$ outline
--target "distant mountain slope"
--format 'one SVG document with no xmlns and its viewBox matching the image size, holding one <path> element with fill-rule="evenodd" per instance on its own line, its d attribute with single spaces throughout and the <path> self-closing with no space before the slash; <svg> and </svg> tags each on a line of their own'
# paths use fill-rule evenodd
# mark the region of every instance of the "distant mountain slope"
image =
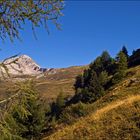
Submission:
<svg viewBox="0 0 140 140">
<path fill-rule="evenodd" d="M 44 77 L 42 77 L 36 80 L 37 86 L 38 91 L 40 92 L 41 96 L 49 100 L 54 99 L 55 99 L 60 92 L 64 92 L 62 93 L 66 96 L 70 96 L 74 94 L 74 88 L 73 86 L 75 81 L 75 77 L 78 75 L 83 73 L 84 69 L 85 69 L 89 66 L 72 66 L 74 67 L 64 68 L 56 69 L 52 69 L 46 72 Z"/>
<path fill-rule="evenodd" d="M 48 70 L 42 74 L 44 75 L 39 78 L 35 79 L 34 80 L 36 84 L 36 87 L 41 96 L 42 97 L 50 101 L 56 98 L 59 93 L 62 92 L 63 92 L 65 96 L 70 96 L 74 94 L 73 83 L 74 85 L 75 77 L 79 74 L 81 74 L 84 70 L 84 69 L 88 67 L 89 66 L 75 66 L 67 68 L 53 69 Z M 15 84 L 10 81 L 6 81 L 5 79 L 0 85 L 0 99 L 2 100 L 8 97 L 8 99 L 11 95 L 5 91 L 9 88 L 7 87 L 11 87 Z M 24 75 L 16 75 L 15 77 L 24 79 L 27 77 Z M 32 72 L 32 68 L 31 71 L 29 72 Z M 22 60 L 21 58 L 20 62 Z M 37 65 L 32 65 L 35 66 Z M 34 70 L 33 71 L 34 73 Z M 37 72 L 38 74 L 38 71 Z"/>
<path fill-rule="evenodd" d="M 118 84 L 113 87 L 107 92 L 105 96 L 100 99 L 92 104 L 87 104 L 86 110 L 90 110 L 90 112 L 88 116 L 80 118 L 73 124 L 72 125 L 68 125 L 64 128 L 62 127 L 55 132 L 51 135 L 47 137 L 46 137 L 42 140 L 74 140 L 76 139 L 81 140 L 85 139 L 90 140 L 103 140 L 101 139 L 110 140 L 136 140 L 140 139 L 140 66 L 137 66 L 137 67 L 129 69 L 128 72 L 127 78 Z"/>
</svg>

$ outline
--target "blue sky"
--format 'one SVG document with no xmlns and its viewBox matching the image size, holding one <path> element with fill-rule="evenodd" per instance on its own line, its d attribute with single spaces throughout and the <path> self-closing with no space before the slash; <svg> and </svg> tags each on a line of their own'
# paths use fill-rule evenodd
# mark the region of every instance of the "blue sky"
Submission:
<svg viewBox="0 0 140 140">
<path fill-rule="evenodd" d="M 60 21 L 62 25 L 62 31 L 58 31 L 53 25 L 50 25 L 50 34 L 48 35 L 47 31 L 42 27 L 36 29 L 38 39 L 37 41 L 34 37 L 29 23 L 24 26 L 25 30 L 20 32 L 23 40 L 22 42 L 17 40 L 13 43 L 11 43 L 8 38 L 3 44 L 1 40 L 0 43 L 1 53 L 0 58 L 1 60 L 12 55 L 19 53 L 28 55 L 34 59 L 40 66 L 45 67 L 55 67 L 53 68 L 66 67 L 76 65 L 84 65 L 89 63 L 102 53 L 103 50 L 108 50 L 110 54 L 114 57 L 124 44 L 126 45 L 130 53 L 134 49 L 140 48 L 140 1 L 131 2 L 133 1 L 118 1 L 114 2 L 108 1 L 109 2 L 101 1 L 100 2 L 94 1 L 67 1 L 66 6 L 64 12 L 64 17 L 61 18 Z"/>
</svg>

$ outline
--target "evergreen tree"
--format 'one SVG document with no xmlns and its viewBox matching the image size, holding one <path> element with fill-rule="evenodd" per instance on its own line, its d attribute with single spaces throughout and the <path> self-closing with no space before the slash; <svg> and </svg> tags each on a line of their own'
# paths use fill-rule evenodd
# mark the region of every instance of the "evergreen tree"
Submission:
<svg viewBox="0 0 140 140">
<path fill-rule="evenodd" d="M 130 67 L 140 65 L 140 49 L 136 49 L 138 50 L 133 50 L 133 52 L 131 56 L 129 58 L 129 65 Z"/>
<path fill-rule="evenodd" d="M 91 74 L 92 76 L 89 82 L 88 89 L 90 94 L 91 93 L 92 93 L 92 97 L 91 97 L 90 101 L 94 101 L 101 97 L 104 93 L 104 90 L 101 84 L 97 75 L 95 71 L 92 71 Z"/>
<path fill-rule="evenodd" d="M 106 71 L 102 71 L 99 76 L 99 81 L 102 86 L 105 86 L 108 81 L 108 73 Z"/>
<path fill-rule="evenodd" d="M 56 102 L 56 106 L 57 104 L 58 108 L 61 108 L 65 106 L 65 101 L 64 96 L 62 92 L 60 92 L 60 93 L 57 97 Z"/>
<path fill-rule="evenodd" d="M 105 71 L 108 65 L 109 65 L 111 61 L 111 57 L 109 53 L 107 51 L 103 51 L 103 52 L 101 56 L 101 61 L 103 65 L 104 69 Z"/>
<path fill-rule="evenodd" d="M 107 51 L 103 51 L 102 55 L 101 56 L 101 64 L 103 69 L 102 70 L 102 71 L 106 71 L 109 75 L 112 74 L 113 60 L 109 53 Z"/>
<path fill-rule="evenodd" d="M 4 140 L 9 139 L 15 140 L 24 139 L 29 139 L 29 140 L 39 136 L 41 132 L 44 128 L 45 120 L 45 111 L 43 105 L 39 102 L 37 93 L 34 89 L 34 84 L 29 81 L 21 84 L 20 82 L 17 86 L 17 88 L 15 88 L 18 93 L 17 94 L 19 98 L 15 100 L 14 104 L 11 106 L 9 112 L 5 113 L 8 115 L 4 116 L 4 123 L 3 125 L 5 129 L 8 133 L 8 135 L 2 131 L 2 137 L 4 137 Z"/>
<path fill-rule="evenodd" d="M 100 56 L 98 57 L 94 60 L 95 61 L 90 64 L 90 69 L 93 70 L 98 74 L 102 71 L 103 71 L 103 66 L 102 61 Z"/>
<path fill-rule="evenodd" d="M 115 63 L 115 59 L 113 58 L 111 58 L 110 64 L 108 66 L 107 70 L 106 70 L 109 75 L 113 75 L 115 72 L 116 67 Z"/>
<path fill-rule="evenodd" d="M 101 56 L 98 57 L 90 64 L 89 69 L 85 70 L 82 77 L 82 75 L 77 76 L 76 79 L 75 85 L 74 85 L 76 90 L 76 94 L 72 99 L 75 104 L 76 101 L 91 102 L 96 100 L 104 94 L 104 87 L 108 81 L 108 70 L 110 74 L 111 73 L 112 63 L 112 59 L 108 52 L 106 51 L 104 51 Z"/>
<path fill-rule="evenodd" d="M 127 49 L 124 45 L 122 48 L 122 51 L 125 55 L 127 59 L 127 61 L 129 57 Z"/>
<path fill-rule="evenodd" d="M 56 101 L 57 102 L 53 102 L 51 105 L 51 111 L 52 119 L 53 117 L 57 119 L 58 119 L 60 114 L 61 114 L 62 109 L 65 105 L 65 101 L 64 96 L 62 92 L 59 92 L 61 93 L 57 96 Z"/>
<path fill-rule="evenodd" d="M 125 73 L 127 69 L 127 59 L 125 55 L 121 50 L 118 55 L 119 60 L 118 58 L 117 71 L 119 72 L 123 75 L 121 76 L 125 76 Z"/>
<path fill-rule="evenodd" d="M 87 86 L 89 84 L 89 80 L 91 76 L 91 68 L 89 69 L 84 70 L 83 77 L 84 83 L 83 88 Z"/>
<path fill-rule="evenodd" d="M 40 25 L 45 25 L 43 26 L 47 28 L 48 31 L 48 21 L 51 21 L 57 26 L 55 27 L 60 28 L 60 25 L 58 21 L 59 17 L 63 16 L 62 15 L 61 11 L 64 7 L 64 4 L 62 0 L 58 0 L 54 1 L 50 0 L 7 0 L 0 0 L 0 39 L 5 40 L 7 36 L 10 37 L 11 41 L 12 41 L 16 38 L 20 39 L 19 38 L 19 31 L 23 29 L 23 25 L 27 23 L 25 22 L 28 21 L 31 23 L 33 31 L 34 29 L 34 28 L 39 26 Z"/>
<path fill-rule="evenodd" d="M 93 99 L 93 93 L 89 91 L 89 89 L 90 88 L 86 87 L 85 88 L 84 87 L 78 97 L 79 101 L 78 99 L 78 102 L 81 101 L 85 103 L 88 103 L 92 101 Z"/>
<path fill-rule="evenodd" d="M 78 90 L 76 89 L 83 88 L 84 84 L 84 79 L 82 75 L 78 75 L 76 78 L 76 80 L 74 86 L 76 91 Z"/>
<path fill-rule="evenodd" d="M 81 93 L 79 93 L 79 101 L 85 102 L 85 103 L 89 102 L 93 102 L 97 100 L 99 98 L 104 94 L 104 90 L 102 85 L 101 84 L 97 75 L 95 71 L 92 70 L 90 74 L 91 74 L 91 76 L 87 86 L 82 89 Z"/>
<path fill-rule="evenodd" d="M 94 70 L 97 74 L 98 75 L 103 71 L 107 71 L 110 75 L 111 71 L 110 68 L 112 64 L 112 59 L 108 52 L 106 51 L 102 51 L 104 52 L 100 55 L 102 56 L 97 57 L 94 62 L 93 61 L 90 65 L 90 69 Z"/>
<path fill-rule="evenodd" d="M 113 75 L 113 79 L 112 82 L 115 83 L 119 82 L 121 79 L 125 77 L 127 68 L 127 59 L 125 54 L 121 51 L 120 51 L 117 56 L 117 60 L 116 64 L 117 62 L 116 66 L 117 64 L 116 68 L 116 72 L 114 76 Z"/>
</svg>

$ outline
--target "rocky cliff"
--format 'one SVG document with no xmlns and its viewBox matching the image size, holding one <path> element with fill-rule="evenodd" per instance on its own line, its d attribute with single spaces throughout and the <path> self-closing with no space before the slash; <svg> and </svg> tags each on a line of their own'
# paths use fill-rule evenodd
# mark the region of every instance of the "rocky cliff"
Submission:
<svg viewBox="0 0 140 140">
<path fill-rule="evenodd" d="M 8 59 L 6 59 L 3 63 L 5 66 L 5 68 L 2 67 L 1 69 L 1 73 L 6 73 L 7 70 L 9 74 L 16 75 L 36 75 L 42 73 L 42 71 L 39 65 L 34 62 L 29 56 L 25 55 L 21 55 L 21 56 L 12 57 Z"/>
</svg>

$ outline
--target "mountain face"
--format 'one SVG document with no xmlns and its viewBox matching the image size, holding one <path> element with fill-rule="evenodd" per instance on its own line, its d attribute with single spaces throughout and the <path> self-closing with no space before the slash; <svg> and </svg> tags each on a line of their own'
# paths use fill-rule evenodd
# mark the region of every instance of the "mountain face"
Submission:
<svg viewBox="0 0 140 140">
<path fill-rule="evenodd" d="M 7 59 L 3 62 L 8 70 L 8 73 L 14 75 L 37 75 L 42 73 L 43 72 L 38 64 L 35 63 L 29 56 L 25 55 L 20 55 L 22 56 L 19 56 Z M 5 69 L 3 67 L 1 72 L 6 73 Z"/>
<path fill-rule="evenodd" d="M 76 73 L 78 71 L 79 73 L 78 67 L 61 68 L 60 69 L 48 68 L 43 68 L 38 65 L 33 59 L 26 55 L 19 55 L 21 56 L 11 57 L 9 58 L 4 60 L 3 63 L 6 67 L 5 68 L 1 67 L 0 68 L 0 76 L 5 75 L 3 76 L 7 75 L 6 72 L 7 71 L 8 73 L 16 78 L 18 77 L 19 78 L 23 76 L 23 75 L 36 76 L 36 78 L 47 77 L 51 79 L 60 79 L 64 77 L 70 77 L 71 73 Z"/>
</svg>

